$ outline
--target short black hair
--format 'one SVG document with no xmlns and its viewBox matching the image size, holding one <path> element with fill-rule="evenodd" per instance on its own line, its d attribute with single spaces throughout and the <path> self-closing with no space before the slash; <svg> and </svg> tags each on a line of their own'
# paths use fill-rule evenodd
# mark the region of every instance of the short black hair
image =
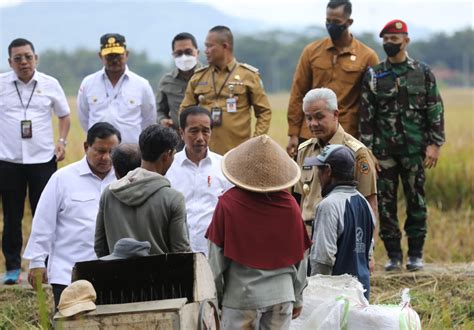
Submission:
<svg viewBox="0 0 474 330">
<path fill-rule="evenodd" d="M 183 32 L 178 34 L 173 38 L 172 43 L 172 49 L 174 52 L 174 46 L 176 41 L 187 40 L 191 40 L 193 46 L 197 49 L 198 47 L 197 42 L 195 38 L 192 34 L 185 32 Z"/>
<path fill-rule="evenodd" d="M 121 133 L 114 126 L 107 122 L 97 122 L 91 127 L 89 129 L 87 133 L 87 139 L 86 141 L 89 146 L 92 146 L 97 138 L 100 139 L 105 139 L 113 135 L 116 135 L 119 141 L 120 144 L 121 140 Z"/>
<path fill-rule="evenodd" d="M 330 0 L 327 6 L 327 8 L 329 8 L 334 9 L 344 5 L 344 14 L 347 16 L 345 17 L 350 17 L 352 13 L 352 5 L 350 1 L 348 0 Z"/>
<path fill-rule="evenodd" d="M 234 41 L 233 35 L 230 29 L 226 26 L 220 25 L 216 25 L 218 26 L 215 26 L 209 30 L 209 33 L 217 33 L 219 36 L 219 40 L 221 43 L 225 42 L 229 43 L 231 50 L 233 49 Z"/>
<path fill-rule="evenodd" d="M 204 115 L 208 116 L 212 123 L 212 121 L 211 116 L 209 112 L 209 111 L 202 107 L 198 106 L 191 106 L 186 108 L 180 113 L 180 114 L 179 120 L 180 126 L 183 130 L 186 126 L 187 122 L 187 117 L 191 115 Z"/>
<path fill-rule="evenodd" d="M 142 155 L 142 159 L 146 161 L 153 162 L 157 160 L 163 153 L 167 151 L 176 149 L 177 146 L 180 140 L 175 130 L 171 128 L 160 126 L 162 125 L 154 124 L 149 126 L 141 132 L 139 138 L 139 142 L 140 150 Z"/>
<path fill-rule="evenodd" d="M 118 178 L 124 177 L 128 172 L 140 167 L 141 163 L 141 155 L 140 150 L 138 144 L 125 143 L 120 145 L 113 149 L 111 157 L 113 166 L 116 174 Z"/>
<path fill-rule="evenodd" d="M 28 45 L 30 46 L 33 52 L 34 53 L 35 53 L 35 49 L 33 43 L 26 39 L 22 38 L 17 38 L 12 41 L 8 47 L 8 53 L 10 58 L 11 54 L 12 48 L 25 46 Z"/>
</svg>

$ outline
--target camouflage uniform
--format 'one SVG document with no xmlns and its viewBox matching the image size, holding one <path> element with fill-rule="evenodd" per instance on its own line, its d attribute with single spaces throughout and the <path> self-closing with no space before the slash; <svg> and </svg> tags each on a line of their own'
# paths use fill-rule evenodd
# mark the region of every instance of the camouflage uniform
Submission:
<svg viewBox="0 0 474 330">
<path fill-rule="evenodd" d="M 445 142 L 444 129 L 443 106 L 434 75 L 426 64 L 407 58 L 406 63 L 392 64 L 388 60 L 368 69 L 363 80 L 360 114 L 360 124 L 361 140 L 373 153 L 380 162 L 381 171 L 377 180 L 378 192 L 378 204 L 380 220 L 380 234 L 390 258 L 401 258 L 400 240 L 401 236 L 397 216 L 397 191 L 400 176 L 407 204 L 407 217 L 404 228 L 408 238 L 409 256 L 421 257 L 426 231 L 426 209 L 424 187 L 425 178 L 424 167 L 425 150 L 427 146 L 433 144 L 440 146 Z"/>
</svg>

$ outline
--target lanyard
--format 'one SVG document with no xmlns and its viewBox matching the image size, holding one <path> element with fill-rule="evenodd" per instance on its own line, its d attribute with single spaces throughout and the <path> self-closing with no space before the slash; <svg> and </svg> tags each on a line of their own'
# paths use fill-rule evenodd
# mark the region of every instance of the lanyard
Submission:
<svg viewBox="0 0 474 330">
<path fill-rule="evenodd" d="M 212 71 L 212 78 L 213 86 L 215 94 L 215 101 L 217 102 L 218 99 L 225 85 L 232 73 L 235 69 L 237 65 L 238 64 L 234 64 L 234 65 L 231 70 L 230 70 L 223 83 L 218 92 L 217 92 L 215 80 L 214 71 Z"/>
<path fill-rule="evenodd" d="M 117 99 L 118 96 L 121 92 L 122 88 L 125 78 L 124 74 L 121 78 L 120 85 L 118 86 L 118 90 L 112 98 L 115 99 Z M 108 90 L 106 82 L 106 78 L 104 74 L 103 78 L 103 82 L 106 95 L 106 97 L 109 102 L 110 103 Z M 114 89 L 113 85 L 112 88 Z"/>
<path fill-rule="evenodd" d="M 24 111 L 24 117 L 26 121 L 26 112 L 29 107 L 30 103 L 37 85 L 37 81 L 35 81 L 32 92 L 31 93 L 27 104 L 25 108 L 25 106 L 22 99 L 18 86 L 16 81 L 14 81 L 15 87 L 22 107 Z"/>
</svg>

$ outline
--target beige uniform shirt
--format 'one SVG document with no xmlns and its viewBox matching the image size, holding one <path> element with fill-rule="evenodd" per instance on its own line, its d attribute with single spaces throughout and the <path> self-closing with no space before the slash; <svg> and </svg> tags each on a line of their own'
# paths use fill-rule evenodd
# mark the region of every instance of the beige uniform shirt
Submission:
<svg viewBox="0 0 474 330">
<path fill-rule="evenodd" d="M 253 136 L 257 136 L 268 132 L 271 116 L 270 104 L 266 95 L 257 69 L 249 65 L 240 63 L 233 59 L 224 69 L 220 70 L 214 66 L 208 66 L 196 71 L 188 84 L 185 95 L 180 107 L 180 111 L 189 106 L 199 105 L 210 111 L 215 107 L 220 108 L 222 112 L 222 125 L 213 127 L 209 146 L 211 150 L 222 155 L 251 137 L 251 106 L 257 119 Z M 236 112 L 227 112 L 227 98 L 236 97 Z"/>
<path fill-rule="evenodd" d="M 319 155 L 323 147 L 319 145 L 317 138 L 313 138 L 301 144 L 298 151 L 297 162 L 301 169 L 302 174 L 300 179 L 295 186 L 294 191 L 301 195 L 301 202 L 302 216 L 305 222 L 314 220 L 315 214 L 315 208 L 317 204 L 322 199 L 320 183 L 317 176 L 317 167 L 313 166 L 303 167 L 305 158 Z M 327 144 L 341 144 L 346 146 L 352 150 L 355 154 L 356 161 L 355 168 L 355 180 L 358 182 L 357 189 L 362 195 L 366 197 L 377 193 L 376 182 L 376 170 L 368 149 L 359 141 L 344 131 L 340 124 L 338 130 Z"/>
</svg>

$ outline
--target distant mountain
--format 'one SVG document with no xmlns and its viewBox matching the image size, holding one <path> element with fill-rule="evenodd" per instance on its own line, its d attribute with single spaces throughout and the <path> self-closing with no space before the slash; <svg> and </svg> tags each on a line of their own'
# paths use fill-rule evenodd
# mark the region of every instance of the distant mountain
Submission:
<svg viewBox="0 0 474 330">
<path fill-rule="evenodd" d="M 117 32 L 125 35 L 129 49 L 133 51 L 146 51 L 151 59 L 167 64 L 171 59 L 171 40 L 178 32 L 190 32 L 197 38 L 200 50 L 204 48 L 204 39 L 209 29 L 216 25 L 228 25 L 234 32 L 247 33 L 266 29 L 266 24 L 257 21 L 245 20 L 227 15 L 206 4 L 178 1 L 135 2 L 107 1 L 98 2 L 77 0 L 69 2 L 38 1 L 34 2 L 26 2 L 12 7 L 0 8 L 0 68 L 7 68 L 7 46 L 14 38 L 23 37 L 32 41 L 37 49 L 38 54 L 47 49 L 65 50 L 69 52 L 78 48 L 99 49 L 99 39 L 102 34 L 110 32 Z"/>
</svg>

